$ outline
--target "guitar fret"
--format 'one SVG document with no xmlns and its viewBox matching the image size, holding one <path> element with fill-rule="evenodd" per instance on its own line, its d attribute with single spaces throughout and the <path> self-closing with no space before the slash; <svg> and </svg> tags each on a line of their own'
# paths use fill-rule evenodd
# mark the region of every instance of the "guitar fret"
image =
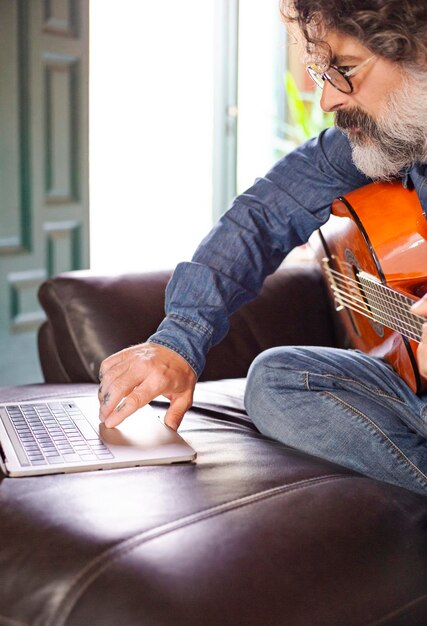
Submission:
<svg viewBox="0 0 427 626">
<path fill-rule="evenodd" d="M 389 328 L 398 332 L 405 336 L 418 342 L 421 341 L 422 328 L 425 321 L 423 317 L 413 314 L 410 310 L 413 300 L 383 284 L 365 272 L 361 271 L 356 274 L 357 278 L 352 278 L 333 269 L 329 266 L 328 260 L 324 260 L 325 268 L 329 277 L 329 281 L 336 300 L 339 305 L 348 308 L 384 325 Z M 350 272 L 353 273 L 353 267 L 347 263 Z"/>
<path fill-rule="evenodd" d="M 401 321 L 396 321 L 396 310 L 392 306 L 391 312 L 384 311 L 383 307 L 379 304 L 375 309 L 377 320 L 382 323 L 386 326 L 401 333 L 402 334 L 410 338 L 416 339 L 417 341 L 421 340 L 419 334 L 416 329 L 409 323 Z"/>
<path fill-rule="evenodd" d="M 381 315 L 382 311 L 376 307 L 370 307 L 370 310 L 376 314 L 376 316 L 369 313 L 369 309 L 367 309 L 364 301 L 360 299 L 348 297 L 348 293 L 334 289 L 334 293 L 340 292 L 339 300 L 345 307 L 357 312 L 374 321 L 382 323 L 388 327 L 399 332 L 409 338 L 420 341 L 420 334 L 409 327 L 409 329 L 398 325 L 391 317 L 386 320 Z"/>
<path fill-rule="evenodd" d="M 388 303 L 394 305 L 393 298 L 399 298 L 401 303 L 404 304 L 396 312 L 399 318 L 403 312 L 403 314 L 407 321 L 401 320 L 407 326 L 417 334 L 417 333 L 421 334 L 422 328 L 423 318 L 410 313 L 410 306 L 414 302 L 399 292 L 395 292 L 388 287 L 372 279 L 368 282 L 361 276 L 360 280 L 365 290 L 371 287 L 370 292 L 373 295 L 372 289 L 378 288 L 382 292 L 381 297 L 386 299 Z M 341 282 L 350 283 L 352 287 L 357 286 L 357 289 L 360 290 L 360 284 L 356 280 L 332 270 L 335 279 L 340 277 Z M 386 315 L 388 319 L 394 320 L 387 312 L 384 312 L 383 304 L 381 300 L 380 301 L 375 308 L 378 312 Z M 398 326 L 397 330 L 401 328 Z"/>
<path fill-rule="evenodd" d="M 385 310 L 384 303 L 380 300 L 381 296 L 372 289 L 370 285 L 364 285 L 365 291 L 368 298 L 370 307 L 377 315 L 377 320 L 390 328 L 399 332 L 404 335 L 417 340 L 418 342 L 420 340 L 419 329 L 416 327 L 411 319 L 405 320 L 399 319 L 400 310 L 396 308 L 395 303 L 391 297 L 387 294 L 385 294 L 387 302 L 391 306 L 390 310 Z"/>
<path fill-rule="evenodd" d="M 407 321 L 403 320 L 395 320 L 399 312 L 396 308 L 392 306 L 391 312 L 384 311 L 383 309 L 380 310 L 384 322 L 391 327 L 402 332 L 404 334 L 412 331 L 418 338 L 418 331 L 417 327 L 413 324 L 411 320 Z"/>
<path fill-rule="evenodd" d="M 418 342 L 421 338 L 423 318 L 416 316 L 410 312 L 411 300 L 402 294 L 395 292 L 388 287 L 380 283 L 370 280 L 365 276 L 361 274 L 360 279 L 367 296 L 374 298 L 376 308 L 382 316 L 385 324 L 405 335 L 409 331 L 414 335 Z M 389 305 L 390 310 L 385 310 L 385 305 Z"/>
</svg>

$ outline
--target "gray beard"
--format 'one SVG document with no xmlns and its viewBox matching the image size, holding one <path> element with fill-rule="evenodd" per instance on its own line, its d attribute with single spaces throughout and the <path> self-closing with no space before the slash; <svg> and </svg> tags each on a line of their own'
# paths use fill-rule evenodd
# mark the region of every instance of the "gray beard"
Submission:
<svg viewBox="0 0 427 626">
<path fill-rule="evenodd" d="M 375 122 L 375 133 L 371 136 L 362 134 L 358 136 L 344 130 L 348 137 L 351 145 L 353 162 L 360 171 L 370 178 L 377 180 L 389 180 L 395 178 L 404 170 L 418 162 L 427 163 L 427 80 L 424 73 L 421 77 L 410 76 L 406 78 L 400 89 L 391 93 L 385 110 Z"/>
</svg>

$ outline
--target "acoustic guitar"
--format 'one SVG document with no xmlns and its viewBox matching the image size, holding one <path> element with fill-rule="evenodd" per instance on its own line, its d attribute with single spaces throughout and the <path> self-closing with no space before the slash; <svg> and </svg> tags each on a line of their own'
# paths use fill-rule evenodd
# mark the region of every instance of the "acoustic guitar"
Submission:
<svg viewBox="0 0 427 626">
<path fill-rule="evenodd" d="M 320 262 L 337 310 L 341 311 L 341 318 L 352 347 L 374 356 L 384 358 L 416 393 L 427 390 L 427 380 L 421 377 L 417 368 L 416 355 L 422 332 L 422 326 L 426 319 L 411 312 L 410 306 L 427 292 L 427 221 L 415 191 L 404 189 L 400 181 L 391 183 L 374 183 L 339 198 L 333 202 L 331 217 L 310 241 Z"/>
</svg>

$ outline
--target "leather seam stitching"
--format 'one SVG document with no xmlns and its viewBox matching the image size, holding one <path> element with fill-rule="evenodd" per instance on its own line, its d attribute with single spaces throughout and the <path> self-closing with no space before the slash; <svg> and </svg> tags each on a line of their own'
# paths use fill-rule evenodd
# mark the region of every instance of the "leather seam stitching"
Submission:
<svg viewBox="0 0 427 626">
<path fill-rule="evenodd" d="M 2 624 L 5 626 L 28 626 L 28 623 L 26 622 L 19 621 L 13 618 L 9 618 L 5 616 L 1 615 L 0 616 L 0 624 Z"/>
<path fill-rule="evenodd" d="M 416 606 L 421 601 L 427 599 L 427 593 L 419 596 L 413 600 L 388 613 L 384 615 L 376 621 L 370 623 L 368 626 L 379 626 L 386 623 L 384 620 L 388 620 L 390 618 L 402 616 L 404 611 L 409 608 Z"/>
<path fill-rule="evenodd" d="M 332 474 L 276 487 L 246 496 L 209 508 L 174 521 L 166 523 L 157 528 L 148 530 L 130 538 L 101 554 L 81 570 L 70 584 L 62 599 L 55 610 L 52 617 L 45 622 L 45 626 L 64 626 L 70 613 L 81 594 L 110 564 L 124 555 L 143 544 L 195 523 L 201 522 L 221 514 L 280 495 L 295 492 L 322 483 L 340 480 L 347 480 L 354 477 Z"/>
</svg>

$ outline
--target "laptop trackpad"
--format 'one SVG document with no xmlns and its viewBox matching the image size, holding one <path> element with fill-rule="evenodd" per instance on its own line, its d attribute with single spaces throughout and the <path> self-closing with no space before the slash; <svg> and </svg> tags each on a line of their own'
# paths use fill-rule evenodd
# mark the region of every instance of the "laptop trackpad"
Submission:
<svg viewBox="0 0 427 626">
<path fill-rule="evenodd" d="M 167 448 L 178 446 L 180 449 L 183 445 L 187 446 L 178 433 L 163 424 L 151 407 L 147 406 L 125 419 L 121 424 L 114 428 L 108 428 L 102 423 L 99 424 L 99 434 L 101 438 L 114 454 L 114 449 L 120 449 L 121 453 L 129 447 L 134 453 L 136 448 L 142 451 L 149 451 L 152 453 L 155 448 L 162 448 L 162 456 Z"/>
</svg>

